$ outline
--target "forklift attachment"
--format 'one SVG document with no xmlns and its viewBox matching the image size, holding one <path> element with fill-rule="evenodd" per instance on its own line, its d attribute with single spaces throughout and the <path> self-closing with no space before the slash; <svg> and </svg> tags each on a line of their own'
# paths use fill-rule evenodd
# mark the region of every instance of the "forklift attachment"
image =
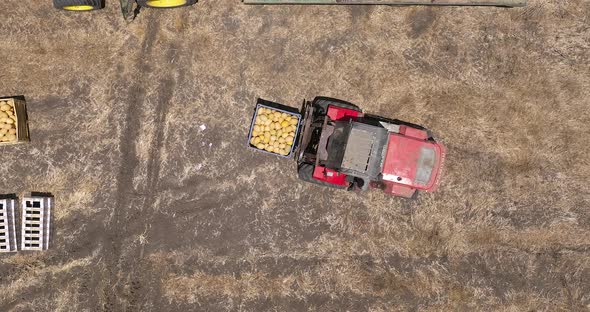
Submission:
<svg viewBox="0 0 590 312">
<path fill-rule="evenodd" d="M 243 3 L 248 4 L 319 4 L 342 5 L 437 5 L 460 6 L 490 6 L 517 7 L 526 6 L 528 0 L 243 0 Z"/>
</svg>

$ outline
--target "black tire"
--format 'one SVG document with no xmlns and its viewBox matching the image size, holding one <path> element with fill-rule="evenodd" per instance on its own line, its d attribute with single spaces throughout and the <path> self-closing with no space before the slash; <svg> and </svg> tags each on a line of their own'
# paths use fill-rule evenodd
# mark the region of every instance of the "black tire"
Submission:
<svg viewBox="0 0 590 312">
<path fill-rule="evenodd" d="M 335 99 L 326 97 L 316 97 L 313 102 L 314 106 L 320 109 L 320 113 L 322 114 L 326 114 L 328 109 L 328 106 L 331 105 L 347 109 L 356 110 L 354 111 L 362 112 L 362 110 L 357 106 L 353 104 L 348 102 Z"/>
<path fill-rule="evenodd" d="M 198 0 L 184 0 L 184 3 L 180 3 L 180 1 L 181 0 L 175 0 L 179 2 L 178 4 L 174 4 L 172 0 L 162 0 L 165 1 L 170 1 L 170 6 L 158 6 L 153 3 L 150 3 L 155 0 L 137 0 L 138 5 L 142 7 L 152 8 L 163 9 L 177 8 L 186 6 L 190 6 L 196 4 Z"/>
<path fill-rule="evenodd" d="M 91 11 L 100 9 L 104 8 L 105 2 L 104 0 L 53 0 L 54 8 L 59 9 L 71 11 Z M 90 8 L 81 10 L 76 10 L 70 7 L 75 7 L 78 6 L 87 6 Z"/>
<path fill-rule="evenodd" d="M 313 178 L 314 166 L 314 165 L 313 165 L 305 163 L 299 165 L 298 171 L 298 175 L 299 179 L 303 180 L 303 181 L 328 187 L 336 189 L 347 189 L 347 187 L 345 186 L 341 186 L 332 184 L 322 181 L 317 180 Z"/>
</svg>

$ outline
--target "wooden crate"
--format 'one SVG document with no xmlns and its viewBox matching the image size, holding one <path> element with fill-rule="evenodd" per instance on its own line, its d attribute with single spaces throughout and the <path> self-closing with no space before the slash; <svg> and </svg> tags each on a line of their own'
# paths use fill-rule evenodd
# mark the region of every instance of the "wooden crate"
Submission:
<svg viewBox="0 0 590 312">
<path fill-rule="evenodd" d="M 257 151 L 270 154 L 281 157 L 285 158 L 289 158 L 293 156 L 297 141 L 300 127 L 301 115 L 296 109 L 276 103 L 268 101 L 262 99 L 258 99 L 257 104 L 255 108 L 250 127 L 248 138 L 248 147 Z M 270 152 L 266 150 L 260 149 L 255 146 L 251 144 L 256 119 L 258 115 L 260 108 L 270 109 L 277 112 L 285 113 L 293 118 L 296 118 L 297 122 L 295 126 L 294 136 L 294 140 L 291 146 L 287 155 L 283 155 L 275 152 Z"/>
<path fill-rule="evenodd" d="M 7 102 L 13 106 L 15 111 L 16 121 L 16 141 L 8 142 L 0 142 L 0 145 L 7 145 L 23 143 L 30 141 L 29 133 L 28 120 L 25 100 L 20 98 L 14 97 L 8 97 L 6 98 L 0 98 L 0 102 Z"/>
<path fill-rule="evenodd" d="M 16 204 L 16 200 L 13 198 L 4 198 L 0 200 L 0 253 L 5 252 L 16 252 L 18 247 L 17 243 L 16 220 L 15 210 L 17 209 Z"/>
<path fill-rule="evenodd" d="M 51 225 L 53 205 L 53 197 L 43 196 L 37 196 L 31 193 L 31 197 L 24 197 L 22 203 L 21 226 L 21 250 L 36 250 L 40 251 L 49 249 L 51 229 Z"/>
</svg>

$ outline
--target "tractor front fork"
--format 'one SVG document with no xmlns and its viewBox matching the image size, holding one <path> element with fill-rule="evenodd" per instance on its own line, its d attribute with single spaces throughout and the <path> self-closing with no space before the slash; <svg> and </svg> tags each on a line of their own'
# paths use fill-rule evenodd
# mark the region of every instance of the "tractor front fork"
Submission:
<svg viewBox="0 0 590 312">
<path fill-rule="evenodd" d="M 139 7 L 136 2 L 135 0 L 120 0 L 121 10 L 122 13 L 125 20 L 129 22 L 133 21 L 139 12 Z"/>
</svg>

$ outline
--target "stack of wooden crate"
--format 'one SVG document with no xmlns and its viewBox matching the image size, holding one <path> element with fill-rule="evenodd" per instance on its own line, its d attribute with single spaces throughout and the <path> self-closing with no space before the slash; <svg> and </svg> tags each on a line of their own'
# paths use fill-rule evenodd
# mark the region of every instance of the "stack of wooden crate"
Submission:
<svg viewBox="0 0 590 312">
<path fill-rule="evenodd" d="M 23 198 L 22 203 L 20 228 L 18 227 L 17 217 L 18 200 L 15 195 L 0 195 L 0 252 L 33 251 L 38 251 L 47 250 L 49 247 L 51 232 L 51 218 L 53 206 L 53 195 L 42 193 L 33 193 L 28 197 Z M 19 228 L 21 233 L 16 233 Z"/>
</svg>

